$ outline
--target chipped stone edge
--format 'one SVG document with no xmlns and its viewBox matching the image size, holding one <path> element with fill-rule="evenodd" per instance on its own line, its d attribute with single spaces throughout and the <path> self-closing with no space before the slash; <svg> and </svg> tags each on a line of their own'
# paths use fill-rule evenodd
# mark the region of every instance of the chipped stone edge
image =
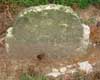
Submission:
<svg viewBox="0 0 100 80">
<path fill-rule="evenodd" d="M 14 37 L 12 33 L 13 29 L 13 27 L 11 27 L 7 29 L 7 33 L 5 39 L 6 42 L 8 38 L 10 38 Z M 7 43 L 5 43 L 5 45 L 7 53 L 9 53 L 9 44 Z"/>
<path fill-rule="evenodd" d="M 81 23 L 81 25 L 83 29 L 83 36 L 82 34 L 83 37 L 81 39 L 81 43 L 80 44 L 81 46 L 75 50 L 78 51 L 82 51 L 80 52 L 86 53 L 87 49 L 89 48 L 90 42 L 90 27 L 87 25 L 83 23 L 82 25 Z M 84 51 L 85 49 L 85 52 Z"/>
<path fill-rule="evenodd" d="M 81 43 L 82 49 L 88 49 L 88 47 L 90 43 L 89 37 L 90 35 L 90 29 L 88 25 L 84 24 L 82 24 L 83 30 L 83 39 L 82 37 Z"/>
</svg>

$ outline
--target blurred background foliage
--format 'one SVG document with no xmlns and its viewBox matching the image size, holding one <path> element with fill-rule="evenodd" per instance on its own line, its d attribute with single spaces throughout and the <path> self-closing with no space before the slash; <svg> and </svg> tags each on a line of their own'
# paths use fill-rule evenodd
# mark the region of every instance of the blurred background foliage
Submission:
<svg viewBox="0 0 100 80">
<path fill-rule="evenodd" d="M 64 5 L 71 6 L 76 4 L 77 5 L 81 8 L 85 8 L 89 6 L 91 4 L 99 4 L 100 6 L 100 0 L 0 0 L 0 3 L 10 3 L 19 5 L 28 7 L 31 6 L 41 5 L 48 4 L 59 4 Z"/>
</svg>

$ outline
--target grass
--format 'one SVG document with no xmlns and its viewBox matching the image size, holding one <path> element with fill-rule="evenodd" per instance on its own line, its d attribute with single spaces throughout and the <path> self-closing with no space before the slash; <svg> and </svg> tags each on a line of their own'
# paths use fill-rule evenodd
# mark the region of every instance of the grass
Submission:
<svg viewBox="0 0 100 80">
<path fill-rule="evenodd" d="M 100 4 L 100 0 L 0 0 L 0 3 L 10 3 L 19 5 L 29 7 L 27 6 L 31 6 L 42 5 L 51 3 L 54 4 L 59 4 L 64 5 L 71 6 L 75 4 L 76 4 L 81 8 L 85 8 L 89 6 L 91 4 Z"/>
<path fill-rule="evenodd" d="M 48 80 L 45 76 L 41 75 L 35 76 L 31 76 L 27 74 L 22 74 L 20 78 L 20 80 Z"/>
<path fill-rule="evenodd" d="M 100 71 L 95 71 L 88 74 L 83 73 L 85 72 L 79 71 L 75 73 L 73 75 L 71 74 L 69 75 L 70 77 L 69 79 L 67 79 L 67 77 L 66 78 L 64 78 L 64 75 L 63 76 L 60 76 L 58 78 L 48 77 L 48 78 L 42 75 L 38 75 L 38 76 L 35 75 L 35 76 L 31 76 L 27 74 L 22 74 L 19 80 L 69 80 L 70 79 L 70 80 L 100 80 Z M 66 76 L 66 74 L 65 75 Z M 71 75 L 72 75 L 72 76 Z"/>
</svg>

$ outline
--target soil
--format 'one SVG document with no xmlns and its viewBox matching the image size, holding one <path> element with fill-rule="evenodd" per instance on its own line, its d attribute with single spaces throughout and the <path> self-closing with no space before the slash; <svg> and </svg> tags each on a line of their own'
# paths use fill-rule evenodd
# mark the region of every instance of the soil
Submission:
<svg viewBox="0 0 100 80">
<path fill-rule="evenodd" d="M 38 73 L 38 71 L 42 71 L 46 65 L 47 67 L 52 67 L 54 64 L 56 67 L 60 64 L 64 64 L 63 65 L 67 64 L 71 64 L 76 63 L 80 61 L 89 61 L 91 63 L 95 63 L 99 61 L 100 59 L 100 45 L 98 44 L 94 47 L 95 46 L 91 46 L 88 51 L 88 54 L 80 55 L 72 58 L 66 61 L 56 60 L 58 61 L 53 60 L 49 60 L 49 59 L 42 57 L 45 59 L 42 59 L 41 55 L 37 56 L 38 58 L 39 59 L 34 59 L 32 58 L 28 59 L 24 59 L 24 58 L 19 60 L 15 59 L 15 61 L 13 58 L 13 60 L 9 58 L 7 53 L 6 52 L 5 47 L 5 43 L 4 38 L 6 34 L 6 30 L 13 24 L 13 20 L 14 22 L 16 15 L 25 7 L 16 6 L 18 5 L 8 4 L 0 4 L 0 76 L 1 76 L 2 73 L 3 77 L 0 77 L 0 79 L 1 80 L 11 80 L 6 76 L 10 76 L 14 75 L 18 78 L 21 73 L 26 71 L 26 73 L 29 67 L 31 68 L 32 67 L 37 68 L 32 70 L 36 70 L 34 72 Z M 75 12 L 77 12 L 79 14 L 83 21 L 87 21 L 87 22 L 95 17 L 96 21 L 94 21 L 94 23 L 90 21 L 88 24 L 90 26 L 91 32 L 90 38 L 93 43 L 93 44 L 100 43 L 100 28 L 98 29 L 96 29 L 96 22 L 99 21 L 100 21 L 100 8 L 98 8 L 94 6 L 89 6 L 88 8 L 84 9 L 80 9 L 77 7 L 75 7 L 73 8 Z M 97 37 L 94 37 L 95 36 Z M 98 39 L 95 39 L 96 38 Z"/>
</svg>

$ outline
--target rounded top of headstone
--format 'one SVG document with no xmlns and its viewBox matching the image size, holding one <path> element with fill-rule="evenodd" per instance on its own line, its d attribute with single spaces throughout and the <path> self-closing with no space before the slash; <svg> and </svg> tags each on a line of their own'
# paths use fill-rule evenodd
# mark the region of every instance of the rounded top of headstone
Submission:
<svg viewBox="0 0 100 80">
<path fill-rule="evenodd" d="M 59 5 L 51 4 L 49 5 L 42 5 L 34 7 L 27 8 L 20 12 L 13 25 L 13 29 L 12 31 L 12 27 L 8 29 L 8 33 L 6 37 L 6 42 L 9 46 L 10 47 L 6 49 L 10 52 L 7 52 L 11 55 L 18 56 L 28 55 L 27 56 L 31 55 L 31 56 L 43 54 L 47 55 L 52 58 L 66 58 L 69 53 L 71 54 L 80 53 L 82 48 L 83 48 L 84 44 L 83 43 L 87 40 L 85 39 L 84 38 L 84 29 L 81 23 L 80 19 L 77 15 L 77 14 L 73 12 L 73 11 L 70 7 Z M 86 43 L 85 46 L 87 46 Z M 83 39 L 84 41 L 81 40 Z"/>
<path fill-rule="evenodd" d="M 72 8 L 71 8 L 67 6 L 60 5 L 52 4 L 47 4 L 49 5 L 45 5 L 35 6 L 33 8 L 33 6 L 23 10 L 23 11 L 20 12 L 18 16 L 21 17 L 25 16 L 25 14 L 27 14 L 31 12 L 36 12 L 34 13 L 43 11 L 48 10 L 61 10 L 63 12 L 68 13 L 72 13 L 72 15 L 76 16 L 78 18 L 80 17 L 78 16 L 77 15 L 77 14 L 73 12 Z"/>
</svg>

